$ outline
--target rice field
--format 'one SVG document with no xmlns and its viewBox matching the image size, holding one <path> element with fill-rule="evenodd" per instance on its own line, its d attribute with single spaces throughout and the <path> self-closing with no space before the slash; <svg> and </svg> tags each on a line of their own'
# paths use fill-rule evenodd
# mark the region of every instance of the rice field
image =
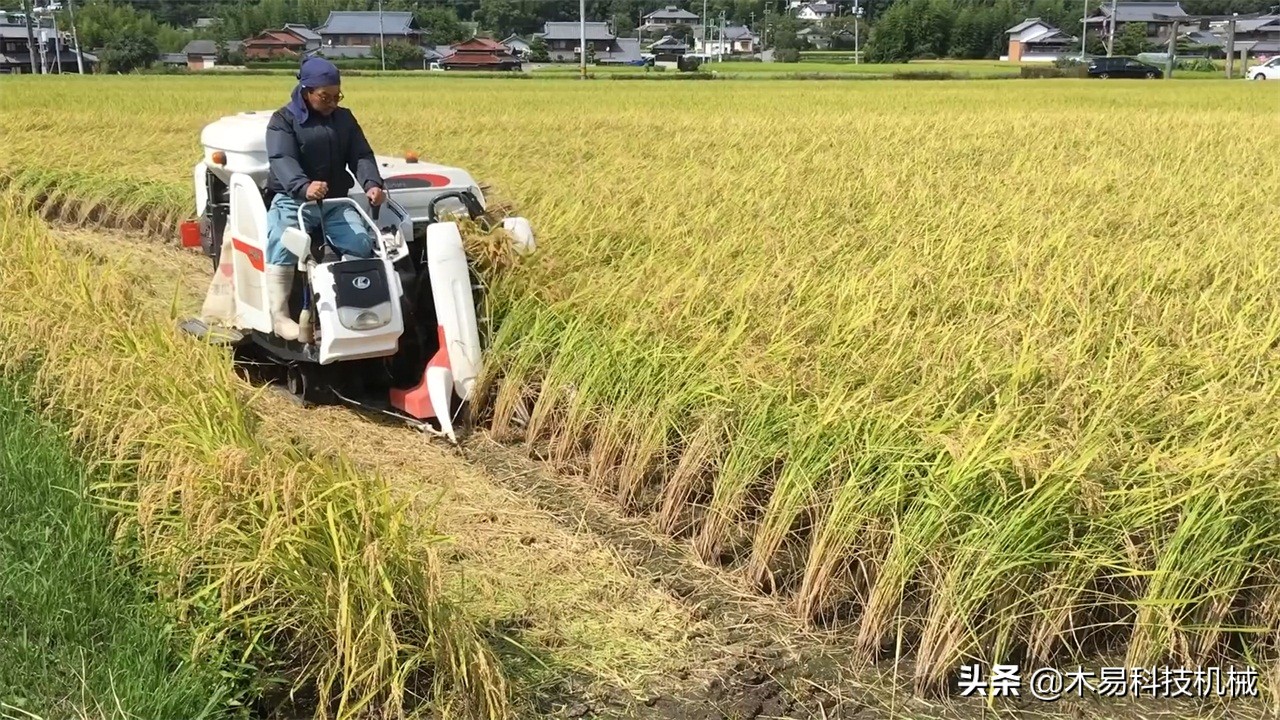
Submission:
<svg viewBox="0 0 1280 720">
<path fill-rule="evenodd" d="M 179 627 L 186 647 L 169 647 L 199 666 L 211 665 L 231 688 L 197 687 L 206 717 L 228 716 L 226 692 L 283 688 L 299 695 L 298 706 L 319 718 L 398 717 L 427 701 L 443 717 L 508 718 L 509 690 L 492 648 L 444 585 L 438 552 L 447 539 L 432 531 L 425 515 L 407 521 L 403 507 L 414 499 L 388 488 L 385 477 L 358 469 L 350 457 L 316 448 L 303 433 L 271 431 L 218 347 L 184 340 L 165 314 L 156 313 L 152 279 L 141 269 L 104 262 L 92 253 L 73 252 L 52 243 L 52 235 L 10 188 L 0 195 L 0 373 L 22 399 L 50 419 L 67 446 L 94 474 L 85 500 L 110 519 L 111 560 L 136 566 L 146 596 L 163 608 L 163 621 Z M 146 636 L 95 663 L 87 687 L 71 689 L 86 705 L 59 696 L 51 678 L 31 683 L 32 701 L 53 703 L 17 708 L 53 716 L 131 717 L 148 706 L 113 707 L 113 701 L 136 701 L 130 686 L 146 668 Z M 16 663 L 48 662 L 43 671 L 73 676 L 87 661 L 69 644 L 58 657 L 56 639 L 29 653 L 14 652 Z M 21 646 L 24 633 L 39 642 L 41 609 L 19 607 L 0 644 Z M 46 528 L 14 506 L 15 534 L 34 532 L 55 540 L 56 523 Z M 83 616 L 68 611 L 63 634 L 74 642 L 77 624 L 102 625 L 90 607 Z M 55 478 L 0 478 L 6 494 Z M 116 673 L 121 684 L 114 699 L 102 676 Z M 177 693 L 150 706 L 185 701 Z"/>
<path fill-rule="evenodd" d="M 1276 177 L 1277 90 L 1258 83 L 1099 83 L 1086 81 L 601 83 L 358 77 L 344 83 L 346 98 L 380 153 L 416 149 L 425 159 L 467 167 L 535 223 L 542 255 L 490 277 L 500 329 L 491 359 L 491 428 L 688 541 L 703 560 L 735 567 L 745 585 L 789 599 L 800 616 L 853 631 L 852 653 L 867 660 L 909 649 L 919 690 L 938 689 L 961 660 L 1019 658 L 1042 664 L 1108 655 L 1130 666 L 1251 663 L 1271 690 L 1280 687 L 1280 354 Z M 0 170 L 8 184 L 70 217 L 146 222 L 172 242 L 172 222 L 191 213 L 190 173 L 202 125 L 224 113 L 280 106 L 288 96 L 289 78 L 69 78 L 7 80 L 0 96 Z"/>
</svg>

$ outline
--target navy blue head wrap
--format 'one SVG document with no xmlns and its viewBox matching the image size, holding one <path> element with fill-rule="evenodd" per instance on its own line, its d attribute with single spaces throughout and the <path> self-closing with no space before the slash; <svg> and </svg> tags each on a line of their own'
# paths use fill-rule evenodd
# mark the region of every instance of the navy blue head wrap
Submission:
<svg viewBox="0 0 1280 720">
<path fill-rule="evenodd" d="M 291 100 L 288 107 L 298 122 L 305 122 L 309 115 L 309 109 L 302 96 L 303 88 L 315 88 L 340 84 L 339 72 L 335 65 L 326 59 L 316 56 L 306 56 L 302 61 L 297 77 L 299 81 L 297 86 L 293 89 Z"/>
</svg>

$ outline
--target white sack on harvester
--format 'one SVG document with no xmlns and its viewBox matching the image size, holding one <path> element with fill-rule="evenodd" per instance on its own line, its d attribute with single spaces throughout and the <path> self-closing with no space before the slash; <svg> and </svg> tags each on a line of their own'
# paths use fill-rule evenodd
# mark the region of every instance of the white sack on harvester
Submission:
<svg viewBox="0 0 1280 720">
<path fill-rule="evenodd" d="M 224 238 L 218 270 L 213 276 L 201 312 L 201 318 L 206 324 L 232 326 L 234 319 L 235 306 L 233 296 L 234 289 L 232 284 L 233 262 L 231 244 Z"/>
</svg>

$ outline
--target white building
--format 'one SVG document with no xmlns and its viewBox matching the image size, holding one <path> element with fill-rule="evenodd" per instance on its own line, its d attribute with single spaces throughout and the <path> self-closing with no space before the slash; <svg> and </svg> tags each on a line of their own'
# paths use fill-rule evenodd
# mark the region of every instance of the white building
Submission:
<svg viewBox="0 0 1280 720">
<path fill-rule="evenodd" d="M 799 20 L 814 21 L 823 21 L 831 18 L 837 16 L 837 6 L 833 4 L 822 2 L 808 3 L 800 6 L 796 16 Z"/>
<path fill-rule="evenodd" d="M 746 26 L 726 26 L 724 30 L 724 39 L 720 39 L 720 28 L 716 27 L 708 28 L 713 36 L 704 42 L 701 38 L 695 38 L 695 49 L 698 54 L 713 55 L 752 55 L 759 51 L 759 37 L 753 33 Z"/>
</svg>

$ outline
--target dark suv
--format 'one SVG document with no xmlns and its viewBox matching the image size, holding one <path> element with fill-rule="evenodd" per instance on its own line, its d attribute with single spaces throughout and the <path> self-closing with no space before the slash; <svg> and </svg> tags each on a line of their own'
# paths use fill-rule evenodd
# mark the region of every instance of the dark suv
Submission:
<svg viewBox="0 0 1280 720">
<path fill-rule="evenodd" d="M 1153 79 L 1162 77 L 1163 71 L 1157 67 L 1140 61 L 1131 57 L 1113 56 L 1111 57 L 1098 57 L 1091 60 L 1088 69 L 1088 76 L 1102 78 L 1140 78 Z"/>
</svg>

